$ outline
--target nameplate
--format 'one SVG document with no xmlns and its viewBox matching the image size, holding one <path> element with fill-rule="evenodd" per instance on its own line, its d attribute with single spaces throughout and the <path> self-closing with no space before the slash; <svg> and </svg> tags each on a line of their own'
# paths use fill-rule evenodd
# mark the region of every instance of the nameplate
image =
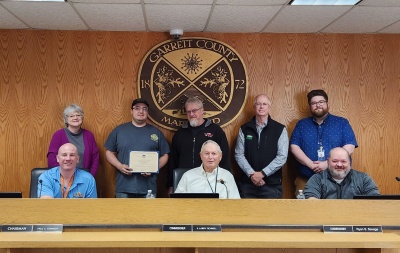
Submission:
<svg viewBox="0 0 400 253">
<path fill-rule="evenodd" d="M 63 225 L 61 224 L 50 224 L 52 225 L 46 224 L 40 224 L 38 225 L 33 225 L 33 232 L 63 232 Z"/>
<path fill-rule="evenodd" d="M 353 232 L 382 232 L 382 226 L 353 226 Z"/>
<path fill-rule="evenodd" d="M 178 225 L 174 224 L 176 225 L 163 225 L 162 227 L 162 231 L 165 232 L 189 232 L 193 230 L 192 225 Z"/>
<path fill-rule="evenodd" d="M 162 231 L 165 232 L 211 232 L 221 232 L 222 230 L 221 225 L 179 225 L 173 224 L 175 225 L 163 225 L 162 227 Z"/>
<path fill-rule="evenodd" d="M 221 225 L 193 225 L 193 231 L 196 232 L 221 232 L 222 230 Z"/>
<path fill-rule="evenodd" d="M 36 225 L 2 225 L 1 230 L 3 232 L 62 232 L 63 230 L 63 225 L 61 224 L 40 224 Z"/>
<path fill-rule="evenodd" d="M 323 232 L 334 232 L 332 233 L 342 232 L 382 232 L 382 226 L 374 226 L 366 225 L 368 226 L 360 225 L 354 226 L 346 225 L 340 226 L 342 225 L 329 225 L 325 226 L 324 224 L 323 228 Z"/>
<path fill-rule="evenodd" d="M 2 225 L 2 232 L 32 232 L 33 230 L 33 225 Z"/>
</svg>

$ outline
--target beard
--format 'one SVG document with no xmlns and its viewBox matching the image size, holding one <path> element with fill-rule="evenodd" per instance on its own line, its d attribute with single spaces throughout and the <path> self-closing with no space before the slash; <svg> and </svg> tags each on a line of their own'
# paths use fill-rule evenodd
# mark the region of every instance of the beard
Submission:
<svg viewBox="0 0 400 253">
<path fill-rule="evenodd" d="M 199 121 L 196 119 L 190 119 L 189 122 L 190 126 L 195 127 L 199 126 Z"/>
<path fill-rule="evenodd" d="M 333 169 L 335 168 L 329 167 L 328 168 L 330 173 L 333 178 L 336 179 L 340 180 L 344 179 L 347 175 L 349 173 L 350 169 L 340 170 L 340 171 Z"/>
<path fill-rule="evenodd" d="M 323 118 L 327 113 L 328 115 L 329 110 L 327 107 L 326 109 L 316 110 L 312 110 L 311 113 L 314 118 Z"/>
</svg>

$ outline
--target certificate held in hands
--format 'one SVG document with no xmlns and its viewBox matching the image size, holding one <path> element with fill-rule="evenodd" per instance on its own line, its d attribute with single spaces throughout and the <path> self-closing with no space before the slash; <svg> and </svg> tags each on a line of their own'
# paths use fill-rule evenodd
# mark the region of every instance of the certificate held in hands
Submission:
<svg viewBox="0 0 400 253">
<path fill-rule="evenodd" d="M 158 152 L 154 151 L 131 151 L 130 153 L 129 166 L 132 170 L 132 173 L 158 173 L 159 171 L 159 161 Z"/>
</svg>

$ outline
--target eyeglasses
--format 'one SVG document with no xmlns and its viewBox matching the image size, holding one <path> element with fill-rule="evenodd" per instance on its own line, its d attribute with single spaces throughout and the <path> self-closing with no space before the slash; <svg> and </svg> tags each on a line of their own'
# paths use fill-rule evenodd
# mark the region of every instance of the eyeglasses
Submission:
<svg viewBox="0 0 400 253">
<path fill-rule="evenodd" d="M 216 152 L 203 152 L 202 154 L 207 157 L 214 157 L 220 154 Z"/>
<path fill-rule="evenodd" d="M 266 103 L 257 102 L 256 104 L 255 102 L 255 106 L 260 107 L 260 106 L 264 106 L 265 107 L 269 105 L 270 104 Z"/>
<path fill-rule="evenodd" d="M 145 112 L 149 111 L 148 110 L 148 108 L 146 107 L 133 107 L 132 109 L 136 111 L 141 111 L 141 110 Z"/>
<path fill-rule="evenodd" d="M 78 118 L 82 118 L 82 115 L 80 114 L 75 114 L 73 115 L 69 115 L 68 118 L 73 118 L 77 117 Z"/>
<path fill-rule="evenodd" d="M 201 109 L 203 108 L 201 106 L 200 108 L 192 110 L 190 110 L 186 111 L 186 114 L 191 115 L 189 114 L 193 114 L 191 113 L 195 114 Z"/>
<path fill-rule="evenodd" d="M 316 102 L 311 102 L 310 105 L 313 106 L 320 105 L 318 106 L 323 105 L 328 102 L 325 100 L 321 100 Z"/>
</svg>

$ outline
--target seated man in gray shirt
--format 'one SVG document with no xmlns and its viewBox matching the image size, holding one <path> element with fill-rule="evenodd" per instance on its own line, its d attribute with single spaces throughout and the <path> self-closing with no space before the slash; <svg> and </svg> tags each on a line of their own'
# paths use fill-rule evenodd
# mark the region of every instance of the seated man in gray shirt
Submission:
<svg viewBox="0 0 400 253">
<path fill-rule="evenodd" d="M 378 188 L 372 178 L 365 173 L 357 171 L 351 168 L 350 159 L 350 155 L 346 149 L 339 147 L 331 150 L 328 157 L 328 169 L 312 176 L 308 181 L 305 188 L 304 193 L 307 199 L 352 199 L 354 195 L 380 195 Z"/>
</svg>

